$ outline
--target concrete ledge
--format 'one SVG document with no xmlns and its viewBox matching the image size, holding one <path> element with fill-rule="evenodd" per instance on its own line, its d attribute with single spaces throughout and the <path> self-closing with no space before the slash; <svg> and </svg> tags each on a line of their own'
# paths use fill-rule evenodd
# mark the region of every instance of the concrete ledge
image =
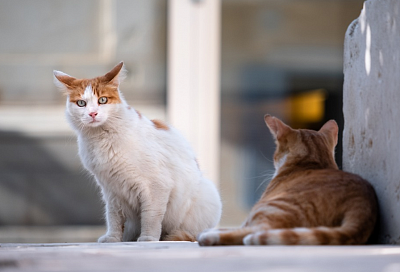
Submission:
<svg viewBox="0 0 400 272">
<path fill-rule="evenodd" d="M 0 243 L 25 243 L 23 244 L 32 243 L 78 243 L 97 242 L 97 239 L 106 232 L 106 226 L 2 226 L 0 229 Z"/>
<path fill-rule="evenodd" d="M 197 243 L 185 242 L 150 242 L 148 243 L 119 243 L 103 244 L 93 243 L 39 244 L 0 244 L 0 271 L 166 271 L 186 271 L 194 272 L 217 271 L 312 271 L 346 271 L 359 272 L 378 271 L 391 272 L 400 271 L 400 246 L 339 246 L 335 247 L 313 246 L 228 247 L 199 247 Z"/>
</svg>

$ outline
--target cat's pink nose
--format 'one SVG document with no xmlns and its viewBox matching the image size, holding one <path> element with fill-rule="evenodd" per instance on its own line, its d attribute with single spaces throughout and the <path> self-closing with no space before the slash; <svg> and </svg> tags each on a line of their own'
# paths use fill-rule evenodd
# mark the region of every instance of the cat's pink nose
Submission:
<svg viewBox="0 0 400 272">
<path fill-rule="evenodd" d="M 96 112 L 92 112 L 88 114 L 93 118 L 95 118 L 96 117 L 98 113 Z"/>
</svg>

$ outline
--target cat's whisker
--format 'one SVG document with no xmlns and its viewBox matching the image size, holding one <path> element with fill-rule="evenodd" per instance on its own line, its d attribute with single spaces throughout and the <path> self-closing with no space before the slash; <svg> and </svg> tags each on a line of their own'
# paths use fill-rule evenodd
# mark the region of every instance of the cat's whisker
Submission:
<svg viewBox="0 0 400 272">
<path fill-rule="evenodd" d="M 274 171 L 269 173 L 268 173 L 263 177 L 265 177 L 261 183 L 259 185 L 256 190 L 256 193 L 266 182 L 270 182 L 272 179 L 275 172 Z"/>
<path fill-rule="evenodd" d="M 260 175 L 258 176 L 246 177 L 245 180 L 252 180 L 257 179 L 263 177 L 264 177 L 264 175 Z"/>
<path fill-rule="evenodd" d="M 267 176 L 271 175 L 270 174 L 270 173 L 274 173 L 276 171 L 273 169 L 266 169 L 268 170 L 264 170 L 260 175 L 252 177 L 246 178 L 249 179 L 254 179 L 261 178 Z"/>
<path fill-rule="evenodd" d="M 259 151 L 262 156 L 264 159 L 272 164 L 274 163 L 273 160 L 272 160 L 265 156 L 263 152 L 261 151 Z"/>
<path fill-rule="evenodd" d="M 257 176 L 249 177 L 245 178 L 248 180 L 251 180 L 260 178 L 268 176 L 272 175 L 271 176 L 272 178 L 272 176 L 275 171 L 273 170 L 265 170 L 264 172 Z"/>
</svg>

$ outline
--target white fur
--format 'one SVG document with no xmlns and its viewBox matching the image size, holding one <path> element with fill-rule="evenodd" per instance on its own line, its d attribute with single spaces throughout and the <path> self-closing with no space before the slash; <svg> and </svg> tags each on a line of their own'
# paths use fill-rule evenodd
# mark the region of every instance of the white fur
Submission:
<svg viewBox="0 0 400 272">
<path fill-rule="evenodd" d="M 260 245 L 259 235 L 263 234 L 261 233 L 253 233 L 248 235 L 243 238 L 243 244 L 246 245 Z"/>
<path fill-rule="evenodd" d="M 217 245 L 219 243 L 220 239 L 220 231 L 218 230 L 210 230 L 200 234 L 198 238 L 199 244 L 205 246 Z"/>
<path fill-rule="evenodd" d="M 54 83 L 60 90 L 65 91 L 67 90 L 66 86 L 57 79 L 56 76 L 65 76 L 72 77 L 67 74 L 60 71 L 54 70 L 53 69 L 54 78 L 53 76 L 53 81 Z"/>
<path fill-rule="evenodd" d="M 272 230 L 268 230 L 267 243 L 269 245 L 278 245 L 282 244 L 282 242 L 281 235 L 284 230 L 278 229 L 270 229 Z M 262 235 L 262 233 L 258 234 L 255 235 Z"/>
<path fill-rule="evenodd" d="M 264 244 L 271 245 L 280 245 L 284 244 L 282 238 L 282 234 L 289 229 L 269 229 L 271 230 L 262 231 L 247 235 L 243 240 L 244 245 L 260 245 Z M 300 239 L 298 242 L 299 245 L 314 245 L 319 243 L 319 242 L 313 233 L 313 230 L 308 228 L 293 228 L 288 230 L 290 230 L 294 232 L 298 235 Z M 330 231 L 330 228 L 324 227 L 318 227 L 317 229 L 326 231 Z M 266 241 L 261 241 L 261 236 L 266 235 Z"/>
<path fill-rule="evenodd" d="M 143 116 L 139 116 L 136 111 L 129 107 L 121 95 L 122 104 L 99 104 L 89 85 L 81 98 L 87 102 L 86 107 L 80 107 L 67 99 L 66 115 L 69 122 L 76 132 L 78 137 L 79 154 L 83 164 L 94 176 L 101 189 L 106 211 L 107 233 L 99 238 L 99 242 L 140 241 L 158 241 L 162 234 L 168 234 L 177 230 L 183 230 L 191 234 L 195 237 L 205 229 L 213 228 L 219 221 L 221 214 L 221 204 L 220 197 L 213 183 L 202 176 L 195 160 L 195 155 L 188 143 L 177 130 L 171 127 L 167 130 L 157 129 L 151 121 Z M 97 111 L 95 122 L 88 114 L 93 111 Z M 126 226 L 123 234 L 122 225 Z"/>
<path fill-rule="evenodd" d="M 260 245 L 264 244 L 273 245 L 278 245 L 282 244 L 281 238 L 281 234 L 283 230 L 279 229 L 269 229 L 271 230 L 257 232 L 252 234 L 250 234 L 244 237 L 243 242 L 244 245 Z M 262 242 L 260 237 L 264 235 L 267 234 L 267 241 Z"/>
<path fill-rule="evenodd" d="M 285 163 L 287 159 L 287 154 L 286 154 L 276 162 L 274 163 L 275 171 L 275 172 L 272 178 L 273 180 L 278 174 L 280 169 Z"/>
<path fill-rule="evenodd" d="M 253 241 L 253 238 L 254 234 L 250 234 L 246 236 L 243 239 L 243 244 L 246 245 L 259 245 Z"/>
</svg>

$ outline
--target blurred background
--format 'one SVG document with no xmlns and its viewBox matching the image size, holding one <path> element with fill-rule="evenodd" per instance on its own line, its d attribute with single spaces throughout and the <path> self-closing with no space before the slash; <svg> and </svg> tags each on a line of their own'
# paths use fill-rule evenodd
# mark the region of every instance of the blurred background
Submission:
<svg viewBox="0 0 400 272">
<path fill-rule="evenodd" d="M 169 11 L 167 0 L 66 0 L 0 0 L 0 242 L 93 242 L 104 232 L 103 209 L 98 190 L 92 177 L 82 168 L 77 152 L 76 138 L 64 118 L 65 98 L 54 86 L 52 72 L 55 68 L 76 77 L 95 77 L 105 73 L 123 59 L 129 74 L 120 87 L 129 103 L 148 117 L 168 120 L 167 58 L 169 16 L 177 16 Z M 220 120 L 219 186 L 224 206 L 221 226 L 239 226 L 268 184 L 273 172 L 272 156 L 274 151 L 274 143 L 263 121 L 264 114 L 268 113 L 277 116 L 293 127 L 318 129 L 327 120 L 336 119 L 343 133 L 342 101 L 343 72 L 342 65 L 344 35 L 348 25 L 360 14 L 363 2 L 358 0 L 220 0 L 220 21 L 215 27 L 220 28 L 219 113 L 214 117 Z M 341 167 L 341 134 L 336 151 L 336 160 Z M 215 0 L 184 0 L 201 7 L 202 2 Z"/>
</svg>

